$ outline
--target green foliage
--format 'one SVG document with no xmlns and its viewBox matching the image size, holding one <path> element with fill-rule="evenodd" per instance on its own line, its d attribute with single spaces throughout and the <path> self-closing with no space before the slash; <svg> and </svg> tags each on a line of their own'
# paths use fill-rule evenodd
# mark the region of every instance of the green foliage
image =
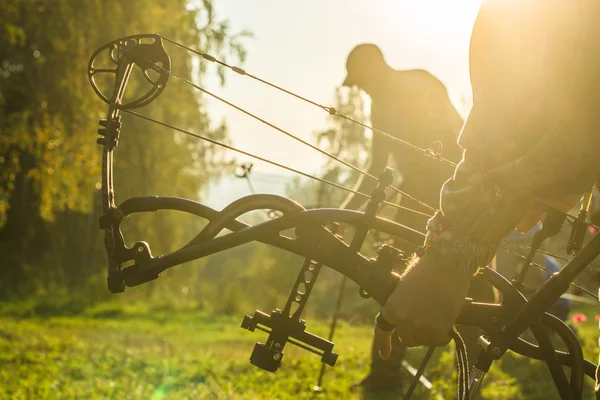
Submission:
<svg viewBox="0 0 600 400">
<path fill-rule="evenodd" d="M 0 243 L 0 297 L 15 299 L 18 294 L 28 300 L 0 302 L 0 399 L 50 398 L 237 399 L 310 399 L 320 366 L 318 358 L 294 347 L 286 348 L 285 365 L 276 376 L 261 371 L 247 363 L 253 344 L 265 335 L 239 330 L 240 315 L 283 306 L 302 261 L 300 257 L 254 242 L 165 272 L 160 279 L 110 298 L 105 286 L 105 257 L 101 235 L 97 227 L 100 151 L 94 143 L 97 119 L 103 117 L 106 109 L 89 88 L 86 71 L 89 56 L 97 47 L 123 35 L 156 32 L 224 59 L 244 60 L 245 53 L 239 39 L 247 34 L 232 34 L 227 22 L 215 18 L 211 0 L 203 0 L 196 9 L 183 0 L 142 1 L 0 0 Z M 230 164 L 224 154 L 205 144 L 125 115 L 123 133 L 116 154 L 115 184 L 118 202 L 132 196 L 159 194 L 197 198 L 202 187 Z M 328 371 L 326 391 L 320 398 L 360 398 L 346 389 L 364 376 L 368 367 L 372 319 L 379 306 L 358 296 L 356 284 L 346 286 L 336 342 L 341 356 L 337 368 Z M 484 392 L 488 399 L 552 399 L 552 382 L 540 364 L 509 354 L 490 373 Z M 227 142 L 226 125 L 214 125 L 206 114 L 203 99 L 179 82 L 172 80 L 161 98 L 141 111 L 160 120 Z M 170 251 L 190 240 L 206 223 L 171 211 L 134 216 L 122 226 L 128 241 L 148 240 L 155 255 Z M 350 122 L 333 117 L 331 128 L 314 134 L 320 147 L 364 169 L 370 133 Z M 330 318 L 341 275 L 325 268 L 319 277 L 306 310 L 310 331 L 326 337 L 329 326 L 323 322 L 310 323 L 311 317 Z M 347 193 L 300 179 L 289 188 L 290 196 L 305 205 L 338 206 Z M 454 398 L 453 353 L 447 349 L 437 353 L 427 375 L 446 398 Z M 201 83 L 206 74 L 215 72 L 203 60 L 195 61 L 190 54 L 166 44 L 176 74 Z M 368 122 L 359 91 L 336 91 L 336 109 L 362 122 Z M 358 174 L 330 159 L 321 177 L 351 187 Z M 586 355 L 595 357 L 597 329 L 591 321 L 579 327 Z M 415 364 L 423 350 L 410 350 L 408 359 Z M 142 90 L 134 80 L 130 90 Z M 222 68 L 215 71 L 224 79 Z"/>
<path fill-rule="evenodd" d="M 330 128 L 315 133 L 319 147 L 349 163 L 363 168 L 369 155 L 371 132 L 358 124 L 338 116 L 330 116 Z M 360 123 L 368 124 L 368 117 L 362 93 L 359 89 L 355 88 L 347 89 L 337 88 L 335 92 L 335 106 L 336 110 Z M 339 167 L 340 164 L 329 158 L 327 165 L 331 167 Z"/>
<path fill-rule="evenodd" d="M 354 166 L 364 169 L 368 161 L 370 142 L 372 135 L 370 131 L 355 123 L 337 116 L 329 116 L 330 125 L 326 130 L 314 132 L 317 146 L 323 150 Z M 288 187 L 288 195 L 304 205 L 314 205 L 338 207 L 348 193 L 338 188 L 316 182 L 298 178 Z M 359 122 L 368 124 L 368 116 L 363 97 L 357 88 L 347 89 L 337 88 L 335 92 L 335 108 L 341 113 L 350 117 Z M 323 179 L 348 187 L 352 187 L 358 178 L 358 173 L 332 158 L 327 158 L 319 176 Z"/>
<path fill-rule="evenodd" d="M 329 127 L 324 130 L 315 132 L 314 136 L 319 147 L 343 161 L 357 167 L 363 171 L 367 171 L 370 161 L 370 151 L 373 132 L 359 124 L 370 125 L 368 109 L 365 103 L 364 94 L 357 88 L 336 88 L 334 95 L 336 110 L 358 122 L 358 124 L 338 116 L 329 116 Z M 288 186 L 287 195 L 305 205 L 338 208 L 348 196 L 348 192 L 332 186 L 304 179 L 297 178 Z M 354 188 L 361 174 L 340 162 L 328 157 L 319 175 L 323 179 L 336 183 L 347 188 Z M 392 209 L 384 208 L 379 214 L 384 217 L 391 218 L 394 214 Z"/>
<path fill-rule="evenodd" d="M 159 32 L 172 39 L 222 58 L 231 57 L 242 62 L 246 54 L 239 40 L 247 33 L 232 34 L 227 22 L 216 18 L 209 0 L 194 6 L 185 0 L 146 1 L 0 0 L 0 154 L 0 252 L 9 256 L 0 257 L 0 281 L 3 285 L 1 294 L 53 290 L 52 285 L 72 287 L 85 286 L 90 276 L 98 277 L 96 267 L 105 261 L 100 233 L 97 228 L 100 151 L 95 142 L 97 122 L 106 112 L 106 106 L 92 92 L 87 77 L 87 63 L 93 51 L 102 45 L 124 35 Z M 201 187 L 227 163 L 222 154 L 206 144 L 125 116 L 123 132 L 116 154 L 115 183 L 118 202 L 130 196 L 158 194 L 197 198 Z M 158 119 L 226 142 L 226 126 L 212 124 L 205 112 L 203 99 L 192 89 L 171 81 L 160 99 L 141 111 Z M 126 226 L 126 233 L 162 244 L 155 249 L 159 252 L 170 250 L 192 235 L 197 224 L 182 216 L 154 215 L 141 222 L 134 222 Z M 208 70 L 206 64 L 182 49 L 166 44 L 173 70 L 179 75 L 201 83 Z M 139 85 L 132 79 L 130 90 L 136 91 Z"/>
</svg>

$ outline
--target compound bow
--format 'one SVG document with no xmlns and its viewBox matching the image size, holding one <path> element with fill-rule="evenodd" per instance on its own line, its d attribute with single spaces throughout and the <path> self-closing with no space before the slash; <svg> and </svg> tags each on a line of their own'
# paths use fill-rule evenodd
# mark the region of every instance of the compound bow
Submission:
<svg viewBox="0 0 600 400">
<path fill-rule="evenodd" d="M 382 306 L 397 284 L 398 276 L 392 269 L 401 262 L 401 252 L 388 245 L 383 245 L 375 259 L 369 259 L 359 252 L 369 231 L 381 232 L 418 245 L 423 241 L 423 234 L 376 215 L 386 198 L 386 190 L 392 188 L 393 172 L 389 167 L 378 177 L 378 186 L 371 195 L 365 212 L 321 208 L 309 210 L 289 199 L 279 196 L 254 194 L 241 198 L 219 211 L 197 202 L 182 198 L 153 196 L 131 198 L 116 206 L 113 185 L 113 154 L 122 131 L 121 111 L 164 125 L 168 125 L 131 111 L 149 104 L 164 91 L 171 76 L 184 80 L 172 72 L 170 59 L 163 45 L 163 40 L 185 48 L 211 61 L 216 61 L 246 76 L 246 72 L 156 34 L 139 34 L 118 39 L 103 46 L 93 53 L 88 68 L 89 80 L 95 92 L 108 106 L 107 117 L 99 121 L 98 142 L 102 147 L 102 214 L 99 227 L 104 230 L 108 264 L 107 288 L 114 293 L 157 279 L 163 271 L 174 266 L 253 241 L 269 244 L 301 256 L 305 259 L 285 306 L 270 313 L 259 311 L 244 317 L 241 327 L 251 331 L 260 330 L 269 334 L 267 340 L 256 344 L 250 359 L 252 364 L 269 371 L 276 371 L 281 365 L 285 344 L 290 343 L 317 354 L 324 363 L 333 366 L 338 357 L 333 351 L 334 343 L 308 332 L 301 314 L 323 265 L 333 269 L 355 282 L 362 297 L 372 298 Z M 465 399 L 469 391 L 472 397 L 492 361 L 501 357 L 507 349 L 547 363 L 563 398 L 581 398 L 584 374 L 593 377 L 595 365 L 584 359 L 576 336 L 562 321 L 542 311 L 530 326 L 538 342 L 537 346 L 518 337 L 519 331 L 514 329 L 508 337 L 505 328 L 527 302 L 523 295 L 508 281 L 491 269 L 483 268 L 480 273 L 503 294 L 502 304 L 477 303 L 468 298 L 457 323 L 476 326 L 486 332 L 481 340 L 482 348 L 468 390 L 463 386 L 459 396 Z M 127 248 L 120 226 L 121 222 L 131 214 L 159 210 L 177 210 L 201 217 L 209 221 L 208 225 L 192 240 L 177 251 L 157 257 L 153 256 L 149 244 L 142 240 Z M 126 95 L 127 83 L 136 67 L 151 87 L 143 94 L 132 100 Z M 277 218 L 252 226 L 239 221 L 238 217 L 250 211 L 267 209 L 282 213 Z M 339 222 L 353 226 L 356 232 L 349 245 L 334 233 Z M 555 351 L 544 328 L 556 332 L 567 345 L 568 352 Z M 102 91 L 96 77 L 104 74 L 112 78 L 110 90 Z M 442 161 L 439 149 L 434 152 L 415 148 Z M 334 108 L 319 106 L 331 114 L 340 115 Z M 97 68 L 107 60 L 114 68 Z M 295 229 L 295 237 L 287 236 L 282 232 Z M 564 375 L 563 366 L 570 367 L 570 377 Z M 232 233 L 217 237 L 225 229 Z M 466 355 L 461 365 L 466 366 Z"/>
</svg>

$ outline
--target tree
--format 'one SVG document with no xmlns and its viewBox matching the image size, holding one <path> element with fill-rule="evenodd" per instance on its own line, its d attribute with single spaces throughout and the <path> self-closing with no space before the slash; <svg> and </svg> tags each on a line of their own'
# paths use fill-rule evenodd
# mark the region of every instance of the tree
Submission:
<svg viewBox="0 0 600 400">
<path fill-rule="evenodd" d="M 353 122 L 338 116 L 329 116 L 329 122 L 330 126 L 326 129 L 314 133 L 318 146 L 336 157 L 354 166 L 364 169 L 368 160 L 372 132 Z M 298 178 L 292 184 L 288 190 L 289 195 L 304 205 L 323 206 L 331 206 L 338 207 L 348 193 L 335 187 L 313 181 L 308 181 Z M 335 108 L 342 114 L 362 123 L 368 123 L 368 115 L 361 92 L 355 88 L 349 89 L 335 88 Z M 327 158 L 324 164 L 323 169 L 319 176 L 323 179 L 334 182 L 349 188 L 353 188 L 359 173 L 331 158 Z"/>
<path fill-rule="evenodd" d="M 0 0 L 0 171 L 0 293 L 7 294 L 9 289 L 31 290 L 30 278 L 36 274 L 39 280 L 64 278 L 62 282 L 76 285 L 96 270 L 96 265 L 103 264 L 96 222 L 98 215 L 94 205 L 99 180 L 100 152 L 95 143 L 97 121 L 105 112 L 106 107 L 90 90 L 86 72 L 89 58 L 96 48 L 119 37 L 137 33 L 158 32 L 177 41 L 220 57 L 231 55 L 242 61 L 245 55 L 239 41 L 241 35 L 232 35 L 227 22 L 215 19 L 210 0 L 204 0 L 196 9 L 184 0 L 131 1 L 101 0 Z M 220 160 L 219 153 L 201 143 L 193 142 L 173 132 L 162 132 L 139 121 L 124 119 L 127 128 L 116 154 L 116 190 L 124 195 L 164 193 L 168 188 L 177 188 L 180 196 L 197 197 L 201 187 L 206 181 L 208 168 Z M 155 117 L 221 140 L 227 139 L 224 125 L 212 130 L 201 96 L 188 89 L 171 90 L 167 89 L 160 99 L 143 111 Z M 167 48 L 177 74 L 200 81 L 208 71 L 204 62 L 196 63 L 190 53 Z M 151 231 L 165 243 L 185 235 L 161 215 L 150 222 L 162 224 Z M 130 230 L 140 232 L 140 225 L 133 224 Z"/>
</svg>

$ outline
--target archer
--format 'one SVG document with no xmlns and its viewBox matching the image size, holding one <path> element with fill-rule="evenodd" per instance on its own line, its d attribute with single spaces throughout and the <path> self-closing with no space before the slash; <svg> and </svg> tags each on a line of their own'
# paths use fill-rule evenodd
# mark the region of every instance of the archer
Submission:
<svg viewBox="0 0 600 400">
<path fill-rule="evenodd" d="M 401 139 L 425 148 L 435 141 L 443 141 L 444 157 L 459 163 L 462 153 L 457 140 L 463 121 L 449 99 L 445 85 L 425 70 L 394 70 L 385 61 L 382 53 L 376 45 L 362 44 L 353 49 L 347 60 L 347 75 L 343 86 L 356 86 L 366 92 L 372 99 L 371 111 L 373 127 L 392 134 Z M 369 173 L 374 174 L 383 169 L 391 155 L 403 177 L 402 189 L 428 204 L 438 203 L 440 189 L 445 181 L 450 178 L 452 171 L 447 165 L 427 159 L 413 150 L 386 137 L 374 135 L 371 150 Z M 370 374 L 359 384 L 369 391 L 377 391 L 401 388 L 404 382 L 400 379 L 406 348 L 395 335 L 392 348 L 393 354 L 385 360 L 377 356 L 377 349 L 373 347 Z M 470 284 L 468 296 L 478 301 L 494 301 L 494 294 L 490 285 L 478 278 Z M 398 209 L 394 218 L 398 223 L 419 230 L 427 221 L 425 216 L 402 209 Z M 504 276 L 513 276 L 521 260 L 499 251 L 495 265 Z M 467 345 L 469 354 L 475 354 L 479 347 L 477 339 L 481 333 L 479 329 L 471 327 L 461 327 L 460 331 Z M 526 294 L 530 295 L 542 285 L 548 276 L 543 271 L 536 271 L 529 275 Z M 366 201 L 352 192 L 346 199 L 341 208 L 357 209 Z M 570 308 L 570 302 L 562 301 L 555 305 L 552 311 L 565 321 Z M 360 192 L 372 191 L 377 182 L 365 179 L 359 179 L 356 190 Z M 557 273 L 556 260 L 538 255 L 536 261 Z M 426 211 L 421 204 L 410 198 L 403 198 L 400 204 L 408 208 Z M 513 231 L 511 240 L 525 243 L 532 235 L 523 236 Z M 405 254 L 410 255 L 416 250 L 400 243 Z"/>
<path fill-rule="evenodd" d="M 477 270 L 491 262 L 500 243 L 515 227 L 524 232 L 538 222 L 550 207 L 567 212 L 600 177 L 600 159 L 597 154 L 600 143 L 599 127 L 600 83 L 600 25 L 596 22 L 600 11 L 600 1 L 578 0 L 544 2 L 529 0 L 486 0 L 482 4 L 473 29 L 470 51 L 470 71 L 474 103 L 459 139 L 465 153 L 452 178 L 445 183 L 441 191 L 440 210 L 427 224 L 428 233 L 422 253 L 406 270 L 382 310 L 376 330 L 376 339 L 382 358 L 387 358 L 391 350 L 391 338 L 394 331 L 406 346 L 444 345 L 450 340 L 449 331 L 460 312 L 470 283 Z M 597 380 L 597 396 L 600 391 Z"/>
</svg>

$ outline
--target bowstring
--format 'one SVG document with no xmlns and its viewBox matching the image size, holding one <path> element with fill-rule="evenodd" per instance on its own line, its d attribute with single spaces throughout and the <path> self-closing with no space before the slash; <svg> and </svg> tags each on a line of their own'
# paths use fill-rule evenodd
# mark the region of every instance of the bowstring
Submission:
<svg viewBox="0 0 600 400">
<path fill-rule="evenodd" d="M 571 259 L 567 257 L 561 256 L 556 255 L 550 252 L 539 249 L 535 249 L 537 253 L 555 258 L 555 259 L 567 262 L 571 261 Z M 530 250 L 533 248 L 527 245 L 508 240 L 504 240 L 505 243 L 518 247 L 525 250 Z M 595 272 L 600 272 L 600 268 L 592 264 L 591 264 L 586 267 Z"/>
<path fill-rule="evenodd" d="M 276 130 L 281 133 L 336 161 L 369 178 L 375 180 L 379 180 L 375 176 L 355 166 L 324 150 L 275 125 L 235 104 L 234 104 L 185 78 L 180 76 L 165 68 L 153 63 L 155 67 L 163 72 L 208 95 L 241 112 Z M 435 208 L 405 192 L 395 187 L 390 185 L 390 189 L 416 202 L 420 205 L 432 211 L 436 211 Z M 150 61 L 136 52 L 137 55 L 150 62 Z M 420 213 L 431 218 L 431 214 Z M 357 121 L 355 123 L 361 123 Z"/>
<path fill-rule="evenodd" d="M 340 112 L 334 107 L 325 106 L 273 83 L 250 73 L 239 67 L 231 65 L 213 56 L 184 45 L 159 34 L 156 35 L 162 39 L 199 56 L 208 61 L 216 63 L 231 70 L 240 75 L 245 76 L 298 99 L 325 111 L 330 115 L 339 117 L 351 122 L 359 125 L 371 131 L 417 151 L 433 159 L 443 162 L 452 167 L 456 167 L 456 163 L 446 159 L 435 153 L 430 149 L 423 149 L 409 142 L 405 141 L 382 130 L 373 127 L 357 120 Z"/>
<path fill-rule="evenodd" d="M 134 53 L 145 61 L 151 64 L 155 69 L 167 74 L 203 93 L 208 95 L 217 100 L 270 127 L 322 154 L 340 163 L 365 176 L 374 180 L 378 181 L 378 178 L 373 175 L 350 163 L 345 161 L 334 155 L 306 141 L 278 126 L 235 104 L 219 96 L 183 77 L 153 62 L 142 55 L 134 49 L 131 49 Z M 395 187 L 390 185 L 390 189 L 416 202 L 420 205 L 430 210 L 436 212 L 435 208 L 405 192 Z M 428 217 L 432 217 L 434 215 L 418 212 Z M 352 193 L 359 193 L 355 191 Z"/>
<path fill-rule="evenodd" d="M 346 187 L 337 183 L 323 179 L 265 158 L 217 141 L 209 138 L 175 126 L 135 112 L 128 109 L 123 109 L 120 111 L 173 130 L 195 138 L 203 140 L 210 143 L 227 149 L 286 170 L 294 173 L 337 188 L 363 197 L 367 199 L 371 199 L 371 196 Z M 386 201 L 381 202 L 389 206 L 425 216 L 429 216 L 428 214 Z"/>
<path fill-rule="evenodd" d="M 568 283 L 575 288 L 587 294 L 593 298 L 599 301 L 599 296 L 583 287 L 573 282 Z M 535 262 L 531 261 L 531 265 L 532 265 L 550 274 L 554 276 L 555 272 Z M 528 258 L 515 251 L 504 246 L 500 245 L 499 247 L 510 253 L 514 254 L 522 259 Z"/>
</svg>

